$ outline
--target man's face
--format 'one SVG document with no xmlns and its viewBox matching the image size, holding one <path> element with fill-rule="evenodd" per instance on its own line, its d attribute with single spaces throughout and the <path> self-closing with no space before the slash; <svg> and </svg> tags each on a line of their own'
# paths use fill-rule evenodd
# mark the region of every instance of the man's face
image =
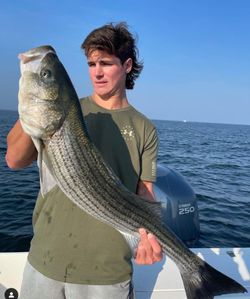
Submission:
<svg viewBox="0 0 250 299">
<path fill-rule="evenodd" d="M 125 89 L 125 85 L 126 77 L 127 73 L 131 70 L 131 62 L 129 58 L 122 66 L 120 59 L 114 55 L 110 55 L 103 51 L 97 50 L 93 50 L 87 58 L 88 61 L 90 78 L 92 82 L 94 93 L 103 99 L 107 100 L 114 96 L 123 96 Z"/>
</svg>

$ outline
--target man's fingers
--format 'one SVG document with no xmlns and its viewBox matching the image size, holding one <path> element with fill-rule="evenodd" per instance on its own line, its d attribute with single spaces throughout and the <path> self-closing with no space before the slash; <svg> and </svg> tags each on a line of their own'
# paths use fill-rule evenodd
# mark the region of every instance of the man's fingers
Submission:
<svg viewBox="0 0 250 299">
<path fill-rule="evenodd" d="M 153 260 L 155 261 L 159 261 L 161 260 L 163 256 L 161 247 L 157 240 L 157 239 L 153 234 L 149 233 L 148 236 L 148 240 L 151 245 L 151 246 L 153 253 Z"/>
<path fill-rule="evenodd" d="M 146 243 L 147 243 L 148 239 L 147 231 L 143 228 L 141 228 L 139 229 L 140 239 L 141 237 L 141 242 Z"/>
<path fill-rule="evenodd" d="M 145 250 L 143 245 L 140 243 L 138 246 L 135 260 L 137 264 L 145 264 L 146 256 L 146 250 Z"/>
<path fill-rule="evenodd" d="M 148 239 L 148 235 L 146 230 L 144 228 L 140 228 L 139 231 L 140 237 L 141 239 L 137 249 L 136 260 L 135 258 L 136 263 L 141 264 L 152 264 L 153 262 L 153 252 L 152 247 Z"/>
<path fill-rule="evenodd" d="M 141 264 L 151 264 L 153 263 L 161 260 L 163 256 L 162 257 L 162 252 L 161 247 L 157 240 L 157 239 L 154 235 L 150 233 L 148 234 L 146 230 L 144 228 L 140 228 L 139 231 L 140 237 L 141 239 L 137 249 L 136 260 L 135 258 L 136 263 Z"/>
<path fill-rule="evenodd" d="M 144 245 L 141 244 L 138 246 L 136 258 L 135 260 L 137 264 L 141 264 L 145 265 L 145 264 L 149 265 L 154 263 L 152 251 L 151 252 L 150 254 L 148 250 L 146 250 Z"/>
<path fill-rule="evenodd" d="M 145 260 L 147 260 L 147 263 L 152 263 L 153 253 L 153 249 L 151 243 L 150 243 L 148 238 L 148 234 L 146 230 L 142 228 L 143 229 L 139 229 L 140 237 L 141 235 L 141 240 L 140 244 L 143 246 L 145 253 Z"/>
</svg>

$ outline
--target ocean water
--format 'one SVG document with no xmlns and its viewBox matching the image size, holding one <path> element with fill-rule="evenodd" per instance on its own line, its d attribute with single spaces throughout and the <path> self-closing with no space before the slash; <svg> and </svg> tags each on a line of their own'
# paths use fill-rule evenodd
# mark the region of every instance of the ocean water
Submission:
<svg viewBox="0 0 250 299">
<path fill-rule="evenodd" d="M 182 174 L 195 191 L 198 202 L 201 233 L 200 238 L 196 246 L 203 247 L 250 247 L 250 126 L 240 125 L 216 124 L 169 121 L 161 121 L 154 121 L 157 128 L 160 140 L 159 157 L 158 161 L 162 164 L 171 168 Z M 36 163 L 31 166 L 21 170 L 10 170 L 5 163 L 6 143 L 6 135 L 18 117 L 16 112 L 0 110 L 0 251 L 28 251 L 30 240 L 32 236 L 32 228 L 31 217 L 39 187 L 39 178 Z"/>
</svg>

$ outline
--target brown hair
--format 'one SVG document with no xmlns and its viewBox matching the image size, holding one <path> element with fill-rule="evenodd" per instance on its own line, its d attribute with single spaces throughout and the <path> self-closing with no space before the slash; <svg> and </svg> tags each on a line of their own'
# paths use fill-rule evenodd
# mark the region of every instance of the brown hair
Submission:
<svg viewBox="0 0 250 299">
<path fill-rule="evenodd" d="M 138 51 L 135 39 L 129 31 L 126 23 L 122 22 L 115 25 L 112 23 L 103 26 L 92 31 L 86 38 L 80 47 L 85 51 L 85 55 L 88 56 L 92 51 L 97 50 L 101 50 L 106 52 L 111 55 L 114 55 L 119 58 L 122 64 L 129 58 L 133 59 L 132 60 L 132 67 L 131 71 L 127 74 L 126 81 L 126 89 L 133 89 L 134 85 L 134 81 L 138 78 L 143 68 L 143 63 L 138 61 L 137 57 L 138 55 Z"/>
</svg>

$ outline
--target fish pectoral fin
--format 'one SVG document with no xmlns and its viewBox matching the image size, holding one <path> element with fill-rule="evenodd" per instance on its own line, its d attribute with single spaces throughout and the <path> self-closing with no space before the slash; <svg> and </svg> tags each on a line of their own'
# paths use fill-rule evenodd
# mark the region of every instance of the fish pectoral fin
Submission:
<svg viewBox="0 0 250 299">
<path fill-rule="evenodd" d="M 136 255 L 136 252 L 138 245 L 140 241 L 140 237 L 138 232 L 138 236 L 135 236 L 130 234 L 126 232 L 120 231 L 119 229 L 119 231 L 123 236 L 128 244 L 129 248 L 130 247 L 133 257 L 137 256 Z"/>
<path fill-rule="evenodd" d="M 45 195 L 57 185 L 57 183 L 55 179 L 47 165 L 45 161 L 43 159 L 42 164 L 42 168 L 41 173 L 42 171 L 41 191 L 42 195 Z"/>
<path fill-rule="evenodd" d="M 43 147 L 42 140 L 41 140 L 37 138 L 31 137 L 34 144 L 37 150 L 38 154 L 37 161 L 37 165 L 39 169 L 40 187 L 40 192 L 42 196 L 43 198 L 45 194 L 43 186 L 43 169 L 42 165 L 43 161 L 42 162 L 43 156 Z"/>
<path fill-rule="evenodd" d="M 51 173 L 49 166 L 50 166 L 49 160 L 46 153 L 42 140 L 35 138 L 32 137 L 32 140 L 38 152 L 37 164 L 39 169 L 40 187 L 40 192 L 43 198 L 44 198 L 47 193 L 57 184 L 55 179 Z"/>
</svg>

